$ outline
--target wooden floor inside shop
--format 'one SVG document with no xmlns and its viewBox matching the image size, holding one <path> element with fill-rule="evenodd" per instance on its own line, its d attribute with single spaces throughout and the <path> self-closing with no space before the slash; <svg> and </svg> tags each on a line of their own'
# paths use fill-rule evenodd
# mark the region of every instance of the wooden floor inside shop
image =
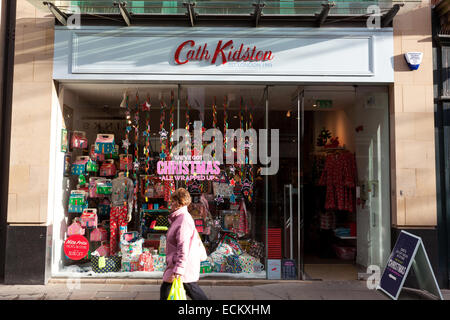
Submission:
<svg viewBox="0 0 450 320">
<path fill-rule="evenodd" d="M 323 281 L 332 280 L 336 281 L 345 280 L 357 280 L 358 276 L 358 269 L 356 265 L 352 264 L 305 264 L 305 272 L 307 276 L 307 280 L 325 280 Z"/>
<path fill-rule="evenodd" d="M 357 280 L 358 278 L 359 266 L 352 260 L 345 260 L 334 258 L 321 258 L 316 256 L 310 255 L 312 256 L 306 255 L 305 260 L 304 269 L 308 280 L 325 280 L 323 281 L 332 280 L 336 281 L 343 280 Z"/>
</svg>

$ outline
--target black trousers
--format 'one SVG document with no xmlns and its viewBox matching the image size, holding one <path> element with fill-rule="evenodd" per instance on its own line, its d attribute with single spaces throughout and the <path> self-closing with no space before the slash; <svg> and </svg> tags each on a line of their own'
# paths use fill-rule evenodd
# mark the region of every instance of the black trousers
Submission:
<svg viewBox="0 0 450 320">
<path fill-rule="evenodd" d="M 190 297 L 193 300 L 208 300 L 208 298 L 201 288 L 199 286 L 197 282 L 194 282 L 190 283 L 183 283 L 184 288 L 186 291 L 186 295 Z M 160 300 L 167 300 L 172 284 L 173 283 L 163 282 L 160 289 Z"/>
</svg>

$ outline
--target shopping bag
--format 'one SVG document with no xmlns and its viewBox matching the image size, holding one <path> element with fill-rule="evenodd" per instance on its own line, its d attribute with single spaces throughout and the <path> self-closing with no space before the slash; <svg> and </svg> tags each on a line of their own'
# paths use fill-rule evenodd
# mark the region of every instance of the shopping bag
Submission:
<svg viewBox="0 0 450 320">
<path fill-rule="evenodd" d="M 175 278 L 173 281 L 171 289 L 168 296 L 167 300 L 187 300 L 185 290 L 181 278 Z"/>
</svg>

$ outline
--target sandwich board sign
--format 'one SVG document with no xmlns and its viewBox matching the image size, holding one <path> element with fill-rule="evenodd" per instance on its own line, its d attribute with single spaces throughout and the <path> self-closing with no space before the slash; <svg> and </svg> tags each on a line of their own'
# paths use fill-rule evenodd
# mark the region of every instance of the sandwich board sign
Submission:
<svg viewBox="0 0 450 320">
<path fill-rule="evenodd" d="M 402 230 L 391 253 L 377 289 L 382 291 L 395 300 L 397 300 L 411 267 L 413 267 L 420 289 L 425 290 L 443 300 L 441 292 L 437 282 L 421 238 L 412 234 Z"/>
</svg>

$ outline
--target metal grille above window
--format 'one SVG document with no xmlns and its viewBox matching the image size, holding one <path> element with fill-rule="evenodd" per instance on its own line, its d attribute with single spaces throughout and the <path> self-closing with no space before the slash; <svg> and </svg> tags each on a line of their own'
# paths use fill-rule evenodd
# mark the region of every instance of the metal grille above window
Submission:
<svg viewBox="0 0 450 320">
<path fill-rule="evenodd" d="M 66 15 L 73 14 L 78 7 L 82 16 L 96 17 L 100 19 L 105 17 L 116 16 L 123 14 L 119 8 L 119 4 L 140 24 L 156 19 L 160 21 L 165 20 L 169 22 L 189 18 L 192 27 L 196 21 L 234 22 L 234 20 L 254 22 L 254 27 L 266 22 L 282 24 L 288 22 L 309 22 L 317 26 L 340 26 L 339 23 L 346 23 L 358 21 L 363 27 L 369 15 L 374 13 L 368 9 L 377 6 L 380 16 L 392 15 L 392 9 L 397 6 L 406 4 L 421 4 L 420 0 L 393 1 L 377 0 L 343 0 L 327 1 L 315 0 L 299 1 L 285 0 L 271 1 L 255 0 L 247 1 L 225 0 L 220 1 L 204 0 L 163 1 L 111 0 L 82 0 L 74 1 L 62 0 L 58 1 L 26 0 L 44 11 L 48 10 L 50 5 Z"/>
</svg>

